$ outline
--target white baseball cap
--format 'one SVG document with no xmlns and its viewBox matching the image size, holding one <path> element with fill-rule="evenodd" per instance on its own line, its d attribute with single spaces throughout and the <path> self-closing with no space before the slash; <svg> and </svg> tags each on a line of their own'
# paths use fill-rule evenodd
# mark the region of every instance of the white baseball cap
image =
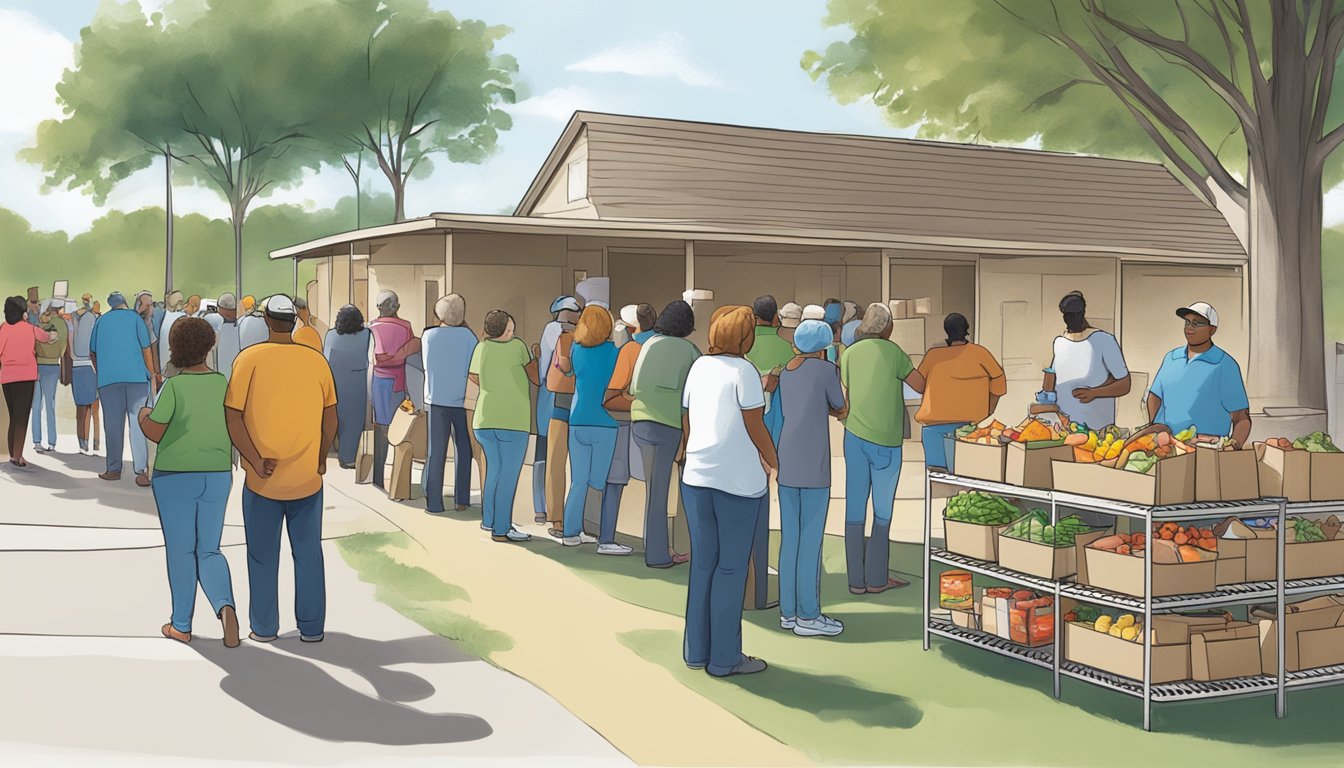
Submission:
<svg viewBox="0 0 1344 768">
<path fill-rule="evenodd" d="M 810 304 L 803 308 L 801 316 L 801 320 L 824 320 L 825 316 L 825 310 L 822 306 L 814 304 Z"/>
<path fill-rule="evenodd" d="M 269 297 L 264 300 L 265 310 L 265 314 L 276 319 L 287 320 L 295 318 L 297 314 L 296 310 L 292 301 L 289 297 L 282 294 L 278 294 Z"/>
<path fill-rule="evenodd" d="M 788 328 L 795 328 L 801 323 L 803 308 L 795 302 L 789 302 L 780 308 L 778 313 L 780 320 L 781 326 Z"/>
<path fill-rule="evenodd" d="M 620 321 L 634 331 L 639 331 L 638 306 L 632 304 L 621 307 L 620 314 Z"/>
<path fill-rule="evenodd" d="M 1212 327 L 1219 327 L 1219 318 L 1215 309 L 1209 304 L 1205 302 L 1195 302 L 1176 310 L 1176 315 L 1184 319 L 1189 315 L 1194 314 L 1205 318 Z"/>
</svg>

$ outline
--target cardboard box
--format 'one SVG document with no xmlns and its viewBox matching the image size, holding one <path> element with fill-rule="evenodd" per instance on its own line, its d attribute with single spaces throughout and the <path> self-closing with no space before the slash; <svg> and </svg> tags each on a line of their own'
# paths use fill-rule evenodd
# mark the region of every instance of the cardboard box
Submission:
<svg viewBox="0 0 1344 768">
<path fill-rule="evenodd" d="M 1191 633 L 1226 629 L 1231 619 L 1231 615 L 1225 612 L 1186 614 L 1156 614 L 1152 617 L 1153 643 L 1158 644 L 1189 644 Z"/>
<path fill-rule="evenodd" d="M 1262 673 L 1259 626 L 1244 622 L 1230 622 L 1225 629 L 1191 633 L 1190 643 L 1191 679 L 1204 682 L 1254 676 Z"/>
<path fill-rule="evenodd" d="M 961 476 L 1003 483 L 1005 476 L 1006 447 L 1002 445 L 983 445 L 959 440 L 956 444 L 954 459 L 957 473 Z"/>
<path fill-rule="evenodd" d="M 1130 596 L 1143 597 L 1145 558 L 1108 552 L 1092 548 L 1084 548 L 1085 566 L 1079 568 L 1079 582 Z M 1217 559 L 1194 563 L 1164 564 L 1153 563 L 1152 568 L 1152 593 L 1154 597 L 1212 592 L 1216 589 Z"/>
<path fill-rule="evenodd" d="M 1285 635 L 1285 670 L 1292 672 L 1319 667 L 1344 664 L 1344 596 L 1326 595 L 1286 606 Z M 1250 618 L 1259 620 L 1262 670 L 1264 674 L 1277 675 L 1277 630 L 1274 606 L 1259 606 L 1251 609 Z"/>
<path fill-rule="evenodd" d="M 893 320 L 893 329 L 889 338 L 903 350 L 921 353 L 927 348 L 925 319 L 921 317 Z"/>
<path fill-rule="evenodd" d="M 1108 530 L 1101 530 L 1075 536 L 1075 547 L 1056 547 L 1000 535 L 999 540 L 999 563 L 1005 568 L 1048 579 L 1062 579 L 1075 575 L 1078 571 L 1078 548 L 1109 534 Z"/>
<path fill-rule="evenodd" d="M 1261 494 L 1266 497 L 1284 497 L 1291 501 L 1310 501 L 1310 491 L 1311 471 L 1310 454 L 1305 451 L 1287 451 L 1262 443 L 1256 443 L 1255 448 L 1258 461 L 1258 474 Z"/>
<path fill-rule="evenodd" d="M 1143 680 L 1143 643 L 1128 641 L 1098 632 L 1085 623 L 1067 623 L 1065 627 L 1064 649 L 1065 659 L 1135 680 Z M 1151 662 L 1152 683 L 1157 684 L 1187 680 L 1191 678 L 1190 647 L 1188 643 L 1153 644 Z"/>
<path fill-rule="evenodd" d="M 1037 647 L 1054 643 L 1054 606 L 1038 606 L 1024 607 L 1019 605 L 1011 608 L 1009 614 L 1010 640 L 1015 643 L 1029 647 Z"/>
<path fill-rule="evenodd" d="M 1011 639 L 1010 628 L 1010 615 L 1011 599 L 982 596 L 980 603 L 981 611 L 981 631 L 1006 639 Z"/>
<path fill-rule="evenodd" d="M 952 622 L 955 626 L 965 629 L 977 630 L 981 630 L 980 613 L 980 606 L 977 604 L 974 611 L 966 611 L 954 610 L 950 611 Z"/>
<path fill-rule="evenodd" d="M 1254 529 L 1257 539 L 1218 539 L 1217 585 L 1276 580 L 1277 576 L 1277 533 L 1272 529 Z"/>
<path fill-rule="evenodd" d="M 1293 542 L 1291 527 L 1285 547 L 1285 579 L 1289 580 L 1344 575 L 1344 539 L 1315 542 Z"/>
<path fill-rule="evenodd" d="M 1196 501 L 1231 501 L 1260 498 L 1258 459 L 1254 450 L 1221 451 L 1208 447 L 1196 448 Z"/>
<path fill-rule="evenodd" d="M 1310 500 L 1315 501 L 1332 501 L 1344 499 L 1344 453 L 1310 453 Z"/>
<path fill-rule="evenodd" d="M 1055 461 L 1052 466 L 1054 488 L 1059 491 L 1115 500 L 1143 506 L 1161 506 L 1190 503 L 1195 499 L 1195 458 L 1192 453 L 1159 461 L 1150 473 L 1144 474 L 1106 467 L 1099 464 L 1074 463 Z"/>
<path fill-rule="evenodd" d="M 912 301 L 905 299 L 895 299 L 888 302 L 888 306 L 894 320 L 908 319 L 912 313 Z"/>
<path fill-rule="evenodd" d="M 1052 461 L 1072 462 L 1074 454 L 1072 446 L 1063 446 L 1048 448 L 1028 448 L 1020 443 L 1011 443 L 1006 446 L 1004 474 L 1004 482 L 1023 487 L 1041 489 L 1049 489 L 1053 487 Z"/>
<path fill-rule="evenodd" d="M 926 316 L 933 314 L 931 296 L 912 299 L 913 309 L 913 315 Z"/>
<path fill-rule="evenodd" d="M 994 526 L 982 525 L 944 518 L 945 548 L 950 552 L 989 562 L 998 562 L 998 536 L 1007 526 Z"/>
</svg>

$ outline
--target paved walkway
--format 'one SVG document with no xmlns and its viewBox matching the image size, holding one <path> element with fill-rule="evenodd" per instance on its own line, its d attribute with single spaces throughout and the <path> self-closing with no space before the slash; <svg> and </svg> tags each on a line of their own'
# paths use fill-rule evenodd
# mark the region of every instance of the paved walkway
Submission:
<svg viewBox="0 0 1344 768">
<path fill-rule="evenodd" d="M 332 539 L 358 532 L 399 530 L 397 525 L 351 496 L 333 491 L 325 499 L 325 544 L 329 610 L 326 641 L 302 645 L 292 630 L 274 644 L 225 649 L 209 605 L 198 595 L 194 642 L 183 646 L 158 635 L 169 609 L 162 541 L 150 491 L 135 487 L 129 472 L 119 484 L 99 480 L 103 459 L 79 456 L 64 437 L 58 454 L 29 456 L 28 471 L 0 463 L 0 583 L 5 584 L 0 609 L 0 764 L 156 765 L 303 764 L 377 765 L 456 762 L 462 764 L 629 764 L 628 758 L 533 684 L 464 653 L 374 599 L 374 587 L 359 580 L 336 551 Z M 224 536 L 240 617 L 247 623 L 247 581 L 237 475 Z M 282 629 L 292 589 L 292 571 L 281 567 Z"/>
</svg>

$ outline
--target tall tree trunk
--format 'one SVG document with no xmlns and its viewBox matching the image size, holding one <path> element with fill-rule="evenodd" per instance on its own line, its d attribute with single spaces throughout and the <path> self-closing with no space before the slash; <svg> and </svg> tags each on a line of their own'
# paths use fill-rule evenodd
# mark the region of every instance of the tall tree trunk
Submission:
<svg viewBox="0 0 1344 768">
<path fill-rule="evenodd" d="M 1322 206 L 1321 172 L 1302 162 L 1305 149 L 1291 139 L 1266 146 L 1262 162 L 1255 163 L 1250 180 L 1250 360 L 1248 364 L 1248 389 L 1256 410 L 1263 406 L 1299 406 L 1324 409 L 1326 405 L 1325 351 L 1321 278 Z"/>
<path fill-rule="evenodd" d="M 243 261 L 242 257 L 243 249 L 243 212 L 235 207 L 231 221 L 233 229 L 234 239 L 235 290 L 235 294 L 240 306 L 243 295 Z"/>
<path fill-rule="evenodd" d="M 398 179 L 392 179 L 392 185 L 394 197 L 394 223 L 402 222 L 406 220 L 405 207 L 405 181 Z"/>
<path fill-rule="evenodd" d="M 164 152 L 165 172 L 165 190 L 166 200 L 165 204 L 166 218 L 166 245 L 165 284 L 164 297 L 173 290 L 174 284 L 173 266 L 174 224 L 172 182 L 172 159 L 170 146 L 165 146 Z"/>
</svg>

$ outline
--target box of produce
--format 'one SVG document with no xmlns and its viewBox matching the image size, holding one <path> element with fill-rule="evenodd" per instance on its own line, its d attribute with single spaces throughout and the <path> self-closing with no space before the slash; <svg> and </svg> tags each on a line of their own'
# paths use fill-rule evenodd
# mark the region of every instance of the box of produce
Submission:
<svg viewBox="0 0 1344 768">
<path fill-rule="evenodd" d="M 1005 459 L 1004 482 L 1014 485 L 1028 488 L 1049 489 L 1053 487 L 1052 463 L 1056 461 L 1072 462 L 1074 450 L 1072 446 L 1062 445 L 1033 448 L 1028 444 L 1014 442 L 1007 446 Z"/>
<path fill-rule="evenodd" d="M 954 463 L 957 475 L 1000 483 L 1004 481 L 1006 454 L 1006 446 L 996 440 L 992 442 L 969 441 L 964 439 L 956 441 L 954 453 Z"/>
<path fill-rule="evenodd" d="M 1258 625 L 1245 622 L 1229 622 L 1225 629 L 1196 631 L 1191 633 L 1190 642 L 1191 676 L 1193 680 L 1205 682 L 1253 676 L 1263 673 Z"/>
<path fill-rule="evenodd" d="M 1135 680 L 1143 680 L 1143 649 L 1142 627 L 1136 623 L 1136 617 L 1130 614 L 1118 616 L 1104 613 L 1092 621 L 1075 620 L 1065 623 L 1064 658 L 1069 661 L 1098 669 Z M 1174 682 L 1191 679 L 1189 642 L 1162 644 L 1155 639 L 1152 649 L 1151 664 L 1152 683 L 1156 684 Z"/>
<path fill-rule="evenodd" d="M 1272 438 L 1267 441 L 1253 445 L 1258 461 L 1258 475 L 1261 493 L 1264 497 L 1283 497 L 1292 502 L 1310 501 L 1311 495 L 1311 456 L 1309 452 L 1296 448 L 1285 438 Z"/>
<path fill-rule="evenodd" d="M 1032 647 L 1052 644 L 1054 640 L 1054 597 L 1046 596 L 1028 600 L 1018 600 L 1010 610 L 1010 640 L 1021 645 Z"/>
<path fill-rule="evenodd" d="M 1126 432 L 1115 426 L 1110 426 L 1100 430 L 1090 430 L 1065 437 L 1065 443 L 1073 449 L 1073 461 L 1080 463 L 1099 463 L 1106 460 L 1117 458 L 1124 445 L 1124 441 L 1127 436 Z"/>
<path fill-rule="evenodd" d="M 1325 595 L 1285 606 L 1285 669 L 1291 672 L 1320 667 L 1344 664 L 1344 595 Z M 1250 612 L 1251 619 L 1259 621 L 1262 670 L 1264 674 L 1277 675 L 1277 648 L 1276 605 L 1253 607 Z"/>
<path fill-rule="evenodd" d="M 1344 500 L 1344 455 L 1327 434 L 1320 432 L 1316 432 L 1294 441 L 1293 447 L 1310 453 L 1310 500 L 1315 501 L 1327 501 Z"/>
<path fill-rule="evenodd" d="M 1151 537 L 1140 534 L 1117 534 L 1097 539 L 1084 547 L 1084 559 L 1080 564 L 1078 582 L 1114 592 L 1140 597 L 1144 594 L 1144 554 L 1147 547 L 1152 546 L 1152 596 L 1161 596 L 1213 592 L 1217 585 L 1217 543 L 1210 529 L 1183 528 L 1173 523 L 1154 524 L 1154 531 Z"/>
<path fill-rule="evenodd" d="M 1236 450 L 1226 443 L 1207 443 L 1202 441 L 1197 443 L 1196 458 L 1196 501 L 1231 501 L 1260 498 L 1258 459 L 1255 450 Z"/>
<path fill-rule="evenodd" d="M 1192 452 L 1159 460 L 1135 456 L 1128 459 L 1123 470 L 1096 463 L 1076 463 L 1054 462 L 1052 467 L 1054 487 L 1058 491 L 1114 500 L 1144 506 L 1163 506 L 1193 502 L 1195 490 L 1195 464 Z"/>
<path fill-rule="evenodd" d="M 1060 519 L 1056 525 L 1051 526 L 1049 513 L 1037 508 L 1004 529 L 999 538 L 999 563 L 1005 568 L 1049 579 L 1061 579 L 1077 574 L 1077 543 L 1085 544 L 1106 534 L 1087 525 L 1078 516 L 1073 515 Z"/>
<path fill-rule="evenodd" d="M 1246 582 L 1270 581 L 1277 578 L 1277 533 L 1264 519 L 1254 519 L 1243 521 L 1237 518 L 1228 518 L 1211 529 L 1217 542 L 1217 582 L 1218 586 Z M 1265 523 L 1259 526 L 1250 526 L 1248 522 Z"/>
<path fill-rule="evenodd" d="M 1001 587 L 991 587 L 983 590 L 979 600 L 982 631 L 1011 641 L 1011 611 L 1018 601 L 1034 601 L 1042 596 L 1030 590 Z"/>
<path fill-rule="evenodd" d="M 1340 536 L 1341 522 L 1335 514 L 1324 518 L 1303 516 L 1295 516 L 1289 519 L 1285 542 L 1285 578 L 1291 580 L 1344 575 L 1344 536 Z"/>
<path fill-rule="evenodd" d="M 1050 456 L 1035 457 L 1037 450 L 1062 449 L 1071 427 L 1062 420 L 1031 417 L 1015 427 L 1008 427 L 995 419 L 974 428 L 958 430 L 954 458 L 957 473 L 964 476 L 1031 487 L 1050 487 L 1041 480 L 1048 477 Z M 1014 470 L 1010 480 L 1007 471 L 1009 446 L 1014 446 L 1020 452 L 1014 460 Z"/>
<path fill-rule="evenodd" d="M 990 562 L 997 562 L 998 556 L 997 540 L 999 532 L 1010 523 L 1022 516 L 1022 509 L 1000 497 L 975 491 L 968 491 L 953 496 L 948 500 L 945 512 L 944 526 L 946 549 L 950 552 Z"/>
</svg>

